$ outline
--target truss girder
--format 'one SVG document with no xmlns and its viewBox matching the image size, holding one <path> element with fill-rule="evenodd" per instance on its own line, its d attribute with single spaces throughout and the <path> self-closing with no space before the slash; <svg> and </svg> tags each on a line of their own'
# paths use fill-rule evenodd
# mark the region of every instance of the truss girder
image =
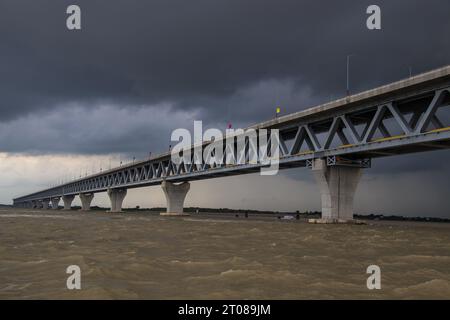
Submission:
<svg viewBox="0 0 450 320">
<path fill-rule="evenodd" d="M 371 152 L 378 155 L 394 155 L 393 151 L 385 152 L 384 148 L 396 148 L 423 143 L 430 145 L 443 139 L 450 141 L 449 124 L 440 119 L 437 112 L 440 107 L 448 107 L 450 88 L 430 90 L 428 103 L 414 103 L 412 107 L 402 101 L 389 101 L 378 105 L 368 104 L 364 107 L 358 106 L 357 111 L 347 107 L 340 112 L 336 111 L 332 114 L 318 115 L 309 121 L 303 119 L 285 126 L 273 127 L 279 130 L 280 165 L 306 166 L 306 161 L 318 157 L 341 155 L 351 156 L 363 152 Z M 250 163 L 250 152 L 268 153 L 270 148 L 262 148 L 258 141 L 257 145 L 247 139 L 244 150 L 238 150 L 236 138 L 232 146 L 223 146 L 224 155 L 222 161 L 211 166 L 207 163 L 199 164 L 198 154 L 191 149 L 191 163 L 182 162 L 176 165 L 171 160 L 169 153 L 152 159 L 120 167 L 92 176 L 87 177 L 33 194 L 14 199 L 15 203 L 52 198 L 61 195 L 104 191 L 109 188 L 132 187 L 159 184 L 163 179 L 178 181 L 244 173 L 253 172 L 262 165 L 258 163 Z M 393 127 L 386 124 L 387 119 L 400 130 L 400 134 L 391 133 Z M 340 145 L 333 145 L 333 141 L 340 141 Z M 381 134 L 382 138 L 376 138 L 376 132 Z M 409 101 L 415 102 L 414 97 L 409 97 Z M 231 157 L 234 161 L 226 162 Z M 208 144 L 204 144 L 202 152 Z M 443 147 L 450 146 L 447 142 Z"/>
</svg>

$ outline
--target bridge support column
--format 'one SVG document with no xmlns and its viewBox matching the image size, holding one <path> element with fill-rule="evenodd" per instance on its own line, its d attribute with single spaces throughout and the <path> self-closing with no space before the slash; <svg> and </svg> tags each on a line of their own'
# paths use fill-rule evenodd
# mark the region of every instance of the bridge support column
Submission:
<svg viewBox="0 0 450 320">
<path fill-rule="evenodd" d="M 82 211 L 86 211 L 90 210 L 91 203 L 93 199 L 94 195 L 94 193 L 80 193 L 79 195 L 81 202 L 81 209 Z"/>
<path fill-rule="evenodd" d="M 32 208 L 39 208 L 39 201 L 35 200 L 33 200 L 32 203 Z"/>
<path fill-rule="evenodd" d="M 320 159 L 315 159 L 312 165 L 312 169 L 321 194 L 322 212 L 322 219 L 310 222 L 327 223 L 339 223 L 352 222 L 353 218 L 353 202 L 354 196 L 361 174 L 361 168 L 357 167 L 341 166 L 327 166 L 326 160 Z"/>
<path fill-rule="evenodd" d="M 70 210 L 71 208 L 72 201 L 74 200 L 75 196 L 76 195 L 63 195 L 62 198 L 64 206 L 64 210 Z"/>
<path fill-rule="evenodd" d="M 122 204 L 125 197 L 127 193 L 127 189 L 108 189 L 107 192 L 108 195 L 110 200 L 111 206 L 110 212 L 121 212 L 122 210 Z"/>
<path fill-rule="evenodd" d="M 46 210 L 49 209 L 49 201 L 48 199 L 44 199 L 43 201 L 42 199 L 42 209 Z"/>
<path fill-rule="evenodd" d="M 167 203 L 167 210 L 165 213 L 161 213 L 161 215 L 175 216 L 184 215 L 190 215 L 183 212 L 183 207 L 185 198 L 190 188 L 190 182 L 184 182 L 178 185 L 168 182 L 164 180 L 161 186 L 165 195 Z"/>
<path fill-rule="evenodd" d="M 59 205 L 60 197 L 54 197 L 56 198 L 52 198 L 51 201 L 52 205 L 52 209 L 57 210 Z"/>
</svg>

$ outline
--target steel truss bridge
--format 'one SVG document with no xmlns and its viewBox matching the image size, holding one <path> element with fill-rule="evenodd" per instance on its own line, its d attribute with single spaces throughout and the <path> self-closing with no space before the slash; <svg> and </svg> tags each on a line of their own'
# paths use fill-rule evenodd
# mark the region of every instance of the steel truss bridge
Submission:
<svg viewBox="0 0 450 320">
<path fill-rule="evenodd" d="M 279 161 L 280 169 L 299 167 L 313 167 L 315 159 L 323 159 L 327 166 L 342 166 L 369 167 L 373 158 L 450 148 L 450 65 L 426 73 L 324 104 L 319 106 L 283 116 L 249 127 L 257 131 L 261 129 L 279 129 L 280 156 Z M 248 154 L 251 147 L 247 140 L 244 154 L 236 155 L 246 158 L 243 164 L 231 164 L 202 165 L 183 163 L 176 165 L 172 162 L 170 151 L 149 159 L 118 167 L 14 199 L 15 205 L 57 197 L 102 192 L 109 190 L 135 188 L 161 184 L 165 181 L 173 183 L 258 172 L 263 165 L 259 163 L 252 163 Z M 224 147 L 224 159 L 230 151 L 235 155 L 233 150 Z M 208 143 L 204 143 L 202 148 L 208 147 Z"/>
</svg>

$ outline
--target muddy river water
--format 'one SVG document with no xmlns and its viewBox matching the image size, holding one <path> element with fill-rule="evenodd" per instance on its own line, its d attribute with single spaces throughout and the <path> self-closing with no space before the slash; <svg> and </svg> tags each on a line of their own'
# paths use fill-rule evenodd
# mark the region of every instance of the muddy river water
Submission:
<svg viewBox="0 0 450 320">
<path fill-rule="evenodd" d="M 367 225 L 315 225 L 295 220 L 284 221 L 273 218 L 237 218 L 233 215 L 216 217 L 212 216 L 166 217 L 148 213 L 120 213 L 61 211 L 22 209 L 0 209 L 0 299 L 85 299 L 323 299 L 348 298 L 352 299 L 407 298 L 429 298 L 450 299 L 450 224 L 434 223 L 371 222 Z M 67 275 L 66 268 L 70 265 L 78 265 L 81 271 L 81 290 L 68 290 L 66 286 Z M 366 269 L 369 265 L 378 265 L 381 270 L 381 290 L 368 290 Z"/>
</svg>

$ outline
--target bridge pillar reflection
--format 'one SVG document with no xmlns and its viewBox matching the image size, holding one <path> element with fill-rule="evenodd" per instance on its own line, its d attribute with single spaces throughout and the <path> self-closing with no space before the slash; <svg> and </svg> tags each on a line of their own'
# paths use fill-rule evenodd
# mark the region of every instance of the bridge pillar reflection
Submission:
<svg viewBox="0 0 450 320">
<path fill-rule="evenodd" d="M 55 197 L 51 199 L 52 207 L 52 209 L 57 210 L 59 205 L 60 197 Z"/>
<path fill-rule="evenodd" d="M 167 203 L 167 210 L 165 213 L 161 213 L 161 215 L 174 215 L 172 216 L 181 215 L 189 215 L 183 212 L 184 201 L 187 194 L 190 188 L 190 182 L 184 182 L 178 185 L 168 182 L 164 180 L 161 186 L 165 195 Z"/>
<path fill-rule="evenodd" d="M 108 195 L 110 200 L 111 206 L 110 212 L 121 212 L 122 208 L 122 204 L 125 197 L 127 193 L 127 189 L 108 189 L 107 192 Z"/>
<path fill-rule="evenodd" d="M 353 205 L 354 195 L 362 172 L 360 167 L 342 166 L 327 166 L 325 159 L 314 159 L 312 166 L 312 170 L 320 190 L 322 209 L 322 219 L 312 222 L 328 223 L 351 222 L 353 219 Z"/>
<path fill-rule="evenodd" d="M 90 210 L 91 203 L 93 199 L 94 195 L 94 193 L 80 193 L 79 195 L 81 202 L 81 209 L 82 211 L 86 211 Z"/>
<path fill-rule="evenodd" d="M 72 201 L 74 200 L 75 196 L 76 195 L 63 195 L 62 198 L 64 206 L 64 210 L 70 210 L 71 208 Z"/>
</svg>

